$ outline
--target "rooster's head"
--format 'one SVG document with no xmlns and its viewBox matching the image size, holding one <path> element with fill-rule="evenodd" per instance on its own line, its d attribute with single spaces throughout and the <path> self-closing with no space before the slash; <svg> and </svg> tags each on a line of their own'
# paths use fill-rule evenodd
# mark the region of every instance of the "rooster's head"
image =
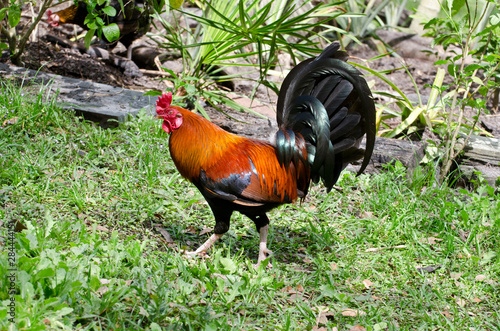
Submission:
<svg viewBox="0 0 500 331">
<path fill-rule="evenodd" d="M 174 106 L 171 105 L 172 99 L 172 94 L 170 91 L 161 95 L 157 101 L 156 106 L 157 117 L 164 120 L 162 128 L 165 132 L 170 133 L 180 127 L 183 121 L 182 115 L 179 111 L 180 107 Z"/>
</svg>

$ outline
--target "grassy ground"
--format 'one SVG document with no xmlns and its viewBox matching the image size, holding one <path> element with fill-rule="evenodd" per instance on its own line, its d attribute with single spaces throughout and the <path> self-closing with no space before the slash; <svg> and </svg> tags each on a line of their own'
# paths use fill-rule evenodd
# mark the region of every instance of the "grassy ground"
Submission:
<svg viewBox="0 0 500 331">
<path fill-rule="evenodd" d="M 254 270 L 258 249 L 258 236 L 250 221 L 239 215 L 235 216 L 230 230 L 204 260 L 184 258 L 178 251 L 196 248 L 211 233 L 199 235 L 205 228 L 213 226 L 213 216 L 197 190 L 178 175 L 169 157 L 167 138 L 157 121 L 143 115 L 115 129 L 104 130 L 54 106 L 49 89 L 30 92 L 4 83 L 0 89 L 0 198 L 1 246 L 8 248 L 9 240 L 8 226 L 14 222 L 22 223 L 28 228 L 15 234 L 16 268 L 15 301 L 16 325 L 9 324 L 9 270 L 8 249 L 3 249 L 0 261 L 0 329 L 5 330 L 126 330 L 349 330 L 358 324 L 369 330 L 496 330 L 500 328 L 500 255 L 500 198 L 491 187 L 479 184 L 475 192 L 455 191 L 442 187 L 431 187 L 425 171 L 417 171 L 409 181 L 404 169 L 397 165 L 378 175 L 357 177 L 347 172 L 340 180 L 338 189 L 326 194 L 322 187 L 315 185 L 304 204 L 288 205 L 271 212 L 270 248 L 274 251 L 273 269 Z M 168 243 L 158 229 L 168 230 L 175 242 Z"/>
</svg>

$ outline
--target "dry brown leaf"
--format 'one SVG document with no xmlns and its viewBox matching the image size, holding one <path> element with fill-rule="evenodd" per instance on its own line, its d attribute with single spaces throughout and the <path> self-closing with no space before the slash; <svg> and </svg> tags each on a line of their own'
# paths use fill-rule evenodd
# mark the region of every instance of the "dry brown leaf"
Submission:
<svg viewBox="0 0 500 331">
<path fill-rule="evenodd" d="M 192 226 L 190 226 L 184 230 L 183 229 L 183 233 L 189 233 L 187 232 L 194 234 L 198 233 L 197 232 L 196 229 Z"/>
<path fill-rule="evenodd" d="M 360 325 L 356 325 L 352 327 L 349 331 L 366 331 L 366 327 L 365 329 L 364 327 Z"/>
<path fill-rule="evenodd" d="M 363 283 L 366 289 L 368 289 L 373 285 L 375 284 L 368 279 L 364 279 L 362 283 Z"/>
<path fill-rule="evenodd" d="M 470 316 L 474 316 L 472 317 L 478 316 L 476 314 L 470 311 L 467 311 L 467 314 Z"/>
<path fill-rule="evenodd" d="M 302 285 L 300 284 L 296 286 L 298 287 L 296 288 L 298 292 L 304 292 L 304 289 Z"/>
<path fill-rule="evenodd" d="M 366 315 L 366 313 L 365 312 L 360 310 L 351 309 L 347 308 L 349 309 L 344 309 L 341 313 L 343 316 L 354 317 Z"/>
<path fill-rule="evenodd" d="M 3 124 L 3 126 L 6 126 L 8 124 L 16 124 L 18 122 L 19 118 L 20 117 L 15 117 L 4 121 Z"/>
<path fill-rule="evenodd" d="M 381 300 L 381 298 L 377 296 L 373 295 L 370 297 L 374 300 Z"/>
<path fill-rule="evenodd" d="M 97 293 L 101 295 L 102 295 L 108 291 L 110 289 L 106 286 L 103 286 L 99 288 L 96 292 Z"/>
<path fill-rule="evenodd" d="M 476 303 L 480 303 L 482 300 L 476 297 L 477 298 L 475 298 L 472 300 Z"/>
<path fill-rule="evenodd" d="M 157 231 L 162 235 L 167 243 L 173 243 L 174 241 L 171 236 L 169 232 L 159 226 L 155 228 L 157 229 Z"/>
<path fill-rule="evenodd" d="M 105 232 L 109 232 L 109 229 L 103 226 L 99 225 L 96 226 L 96 230 L 97 230 Z"/>
<path fill-rule="evenodd" d="M 209 227 L 207 227 L 203 229 L 199 234 L 199 236 L 201 236 L 207 233 L 209 233 L 213 231 L 213 228 Z"/>
<path fill-rule="evenodd" d="M 433 237 L 429 237 L 427 238 L 423 238 L 419 241 L 423 243 L 427 243 L 433 245 L 434 245 L 441 241 L 443 241 L 444 240 L 439 238 Z"/>
<path fill-rule="evenodd" d="M 327 328 L 323 327 L 313 326 L 312 331 L 327 331 Z"/>
<path fill-rule="evenodd" d="M 331 263 L 330 266 L 331 270 L 334 271 L 338 268 L 338 265 L 335 263 Z"/>
<path fill-rule="evenodd" d="M 373 212 L 369 212 L 365 211 L 361 214 L 362 217 L 360 218 L 370 219 L 374 219 Z"/>
<path fill-rule="evenodd" d="M 316 208 L 316 206 L 312 205 L 307 206 L 309 207 L 305 207 L 306 210 L 310 211 L 314 211 Z"/>
<path fill-rule="evenodd" d="M 139 315 L 142 315 L 147 317 L 148 315 L 149 317 L 149 313 L 141 306 L 139 306 Z"/>
<path fill-rule="evenodd" d="M 309 264 L 313 261 L 311 260 L 310 259 L 306 257 L 306 258 L 303 259 L 303 262 Z"/>
<path fill-rule="evenodd" d="M 480 282 L 484 280 L 485 278 L 486 280 L 486 276 L 481 274 L 482 275 L 477 275 L 475 278 L 475 280 Z"/>
<path fill-rule="evenodd" d="M 453 317 L 452 316 L 448 311 L 444 311 L 440 312 L 446 317 L 449 318 Z"/>
<path fill-rule="evenodd" d="M 450 277 L 453 279 L 459 279 L 462 275 L 464 273 L 452 273 L 454 272 L 450 273 Z"/>
<path fill-rule="evenodd" d="M 406 245 L 398 245 L 396 246 L 385 247 L 373 248 L 369 248 L 364 251 L 366 252 L 376 252 L 381 250 L 394 249 L 406 248 Z"/>
<path fill-rule="evenodd" d="M 110 283 L 112 281 L 108 279 L 100 279 L 100 283 L 104 285 L 106 285 Z"/>
<path fill-rule="evenodd" d="M 464 307 L 466 305 L 466 301 L 460 298 L 457 298 L 456 303 L 458 305 L 461 307 Z"/>
<path fill-rule="evenodd" d="M 299 247 L 297 250 L 297 251 L 302 252 L 306 251 L 306 248 L 304 247 Z"/>
<path fill-rule="evenodd" d="M 132 284 L 133 280 L 126 280 L 125 283 L 125 285 L 130 286 Z"/>
<path fill-rule="evenodd" d="M 457 256 L 459 258 L 464 259 L 468 259 L 472 256 L 470 254 L 466 254 L 458 253 Z"/>
</svg>

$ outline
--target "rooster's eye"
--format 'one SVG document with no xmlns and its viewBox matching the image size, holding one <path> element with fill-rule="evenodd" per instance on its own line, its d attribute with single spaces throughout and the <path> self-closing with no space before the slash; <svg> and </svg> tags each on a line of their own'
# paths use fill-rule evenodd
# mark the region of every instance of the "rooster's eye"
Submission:
<svg viewBox="0 0 500 331">
<path fill-rule="evenodd" d="M 168 114 L 171 115 L 173 114 L 173 111 L 169 111 Z"/>
</svg>

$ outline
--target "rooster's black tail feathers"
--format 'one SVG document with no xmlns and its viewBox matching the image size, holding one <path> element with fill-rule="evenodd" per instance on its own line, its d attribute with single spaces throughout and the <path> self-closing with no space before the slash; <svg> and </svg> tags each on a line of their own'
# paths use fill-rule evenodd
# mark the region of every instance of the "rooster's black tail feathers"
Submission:
<svg viewBox="0 0 500 331">
<path fill-rule="evenodd" d="M 307 147 L 308 159 L 311 171 L 311 177 L 315 182 L 321 178 L 329 191 L 338 179 L 341 172 L 349 163 L 364 158 L 358 174 L 362 172 L 368 164 L 373 151 L 375 140 L 375 106 L 368 85 L 358 70 L 346 62 L 348 56 L 346 52 L 339 50 L 340 44 L 336 42 L 327 47 L 317 58 L 305 60 L 292 69 L 283 82 L 278 100 L 277 113 L 277 121 L 280 128 L 276 136 L 276 145 L 280 162 L 286 163 L 299 154 L 293 152 L 298 146 L 294 143 L 297 139 L 293 133 L 299 133 L 305 140 Z M 360 145 L 362 138 L 366 133 L 366 150 L 361 149 Z"/>
</svg>

